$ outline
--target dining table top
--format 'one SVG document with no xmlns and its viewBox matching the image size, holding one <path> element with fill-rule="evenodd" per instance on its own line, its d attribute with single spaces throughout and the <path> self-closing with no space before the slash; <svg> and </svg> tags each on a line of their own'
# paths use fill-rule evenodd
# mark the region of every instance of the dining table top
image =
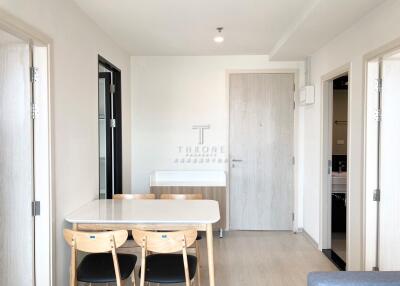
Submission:
<svg viewBox="0 0 400 286">
<path fill-rule="evenodd" d="M 102 199 L 92 201 L 80 207 L 65 217 L 66 222 L 77 224 L 212 224 L 218 222 L 220 218 L 219 205 L 217 201 L 211 200 L 123 200 Z"/>
</svg>

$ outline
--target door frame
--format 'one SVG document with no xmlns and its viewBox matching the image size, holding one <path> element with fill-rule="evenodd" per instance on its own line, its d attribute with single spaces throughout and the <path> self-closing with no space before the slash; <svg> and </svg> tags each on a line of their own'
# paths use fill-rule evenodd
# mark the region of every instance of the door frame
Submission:
<svg viewBox="0 0 400 286">
<path fill-rule="evenodd" d="M 332 122 L 333 86 L 333 80 L 347 74 L 349 83 L 348 88 L 348 111 L 347 116 L 348 120 L 347 135 L 347 188 L 346 223 L 348 227 L 346 231 L 346 261 L 348 261 L 349 245 L 349 216 L 351 205 L 351 200 L 348 198 L 351 197 L 351 189 L 349 184 L 351 177 L 351 151 L 350 147 L 351 143 L 350 137 L 351 115 L 350 101 L 351 97 L 351 65 L 348 63 L 322 76 L 321 81 L 321 89 L 322 93 L 320 105 L 321 116 L 322 120 L 320 129 L 321 139 L 320 137 L 321 147 L 320 176 L 320 187 L 321 191 L 320 202 L 319 219 L 320 231 L 319 236 L 320 236 L 318 248 L 321 250 L 324 249 L 330 249 L 331 245 L 331 197 L 328 195 L 331 191 L 331 175 L 328 175 L 328 161 L 332 151 Z"/>
<path fill-rule="evenodd" d="M 112 180 L 112 184 L 114 184 L 114 194 L 121 194 L 122 192 L 122 151 L 122 115 L 121 100 L 122 102 L 121 93 L 121 70 L 109 61 L 100 55 L 98 55 L 98 67 L 100 64 L 112 72 L 113 84 L 115 85 L 115 89 L 113 97 L 113 110 L 116 111 L 114 118 L 116 120 L 117 124 L 115 128 L 113 128 L 114 132 L 114 156 L 115 156 L 113 164 L 114 164 L 114 174 L 111 173 L 111 176 L 114 175 L 114 180 Z M 111 199 L 113 194 L 107 187 L 107 199 Z M 99 67 L 97 76 L 99 80 L 100 71 Z M 99 136 L 98 137 L 98 149 L 100 145 Z M 111 157 L 111 154 L 107 154 L 107 157 Z M 99 100 L 98 102 L 98 106 L 97 110 L 99 110 Z M 100 174 L 100 168 L 98 173 Z M 100 181 L 100 176 L 99 177 L 99 183 Z M 99 89 L 98 92 L 99 95 Z"/>
<path fill-rule="evenodd" d="M 299 205 L 300 201 L 299 196 L 299 185 L 298 181 L 299 175 L 299 168 L 297 162 L 299 157 L 298 138 L 298 126 L 299 122 L 298 107 L 300 105 L 298 100 L 299 88 L 299 69 L 293 68 L 294 69 L 289 68 L 287 69 L 248 69 L 226 70 L 225 74 L 226 106 L 228 120 L 227 129 L 227 136 L 226 140 L 227 144 L 227 158 L 228 160 L 225 169 L 227 174 L 226 215 L 227 220 L 226 224 L 229 231 L 230 227 L 230 174 L 231 170 L 230 141 L 230 76 L 234 74 L 290 74 L 294 75 L 294 82 L 295 88 L 293 96 L 294 106 L 295 107 L 293 115 L 294 115 L 293 130 L 293 155 L 295 159 L 295 164 L 293 164 L 293 210 L 294 218 L 292 226 L 292 230 L 295 234 L 300 231 L 299 224 L 300 211 Z"/>
<path fill-rule="evenodd" d="M 42 189 L 40 194 L 46 198 L 47 204 L 41 204 L 41 216 L 46 222 L 44 227 L 47 229 L 49 245 L 40 245 L 48 249 L 49 256 L 35 255 L 35 265 L 39 258 L 42 269 L 47 263 L 48 267 L 47 272 L 49 277 L 44 279 L 48 280 L 48 285 L 54 285 L 56 268 L 54 262 L 56 261 L 55 254 L 56 229 L 54 192 L 55 188 L 54 176 L 55 168 L 53 153 L 54 148 L 53 141 L 54 132 L 53 119 L 53 95 L 52 91 L 53 81 L 52 75 L 53 71 L 52 57 L 53 53 L 53 42 L 51 38 L 22 21 L 18 18 L 0 9 L 0 29 L 28 41 L 34 46 L 46 48 L 46 56 L 47 90 L 46 95 L 43 101 L 35 101 L 36 107 L 43 115 L 43 110 L 46 110 L 46 124 L 40 126 L 42 132 L 37 133 L 34 129 L 34 135 L 35 145 L 42 145 L 46 148 L 39 151 L 46 156 L 44 164 L 40 164 L 41 167 L 47 164 L 47 168 L 35 168 L 34 177 L 41 177 L 44 189 Z M 34 244 L 35 250 L 40 241 L 35 237 Z M 35 272 L 34 277 L 36 281 L 37 277 L 36 267 L 34 267 Z M 36 188 L 37 195 L 40 188 Z M 46 216 L 42 216 L 45 212 Z"/>
<path fill-rule="evenodd" d="M 112 193 L 108 192 L 113 189 L 113 185 L 114 181 L 111 179 L 109 179 L 113 177 L 112 171 L 113 173 L 113 166 L 107 163 L 113 161 L 112 146 L 113 143 L 112 138 L 111 129 L 107 124 L 106 126 L 105 138 L 106 150 L 106 164 L 105 168 L 106 180 L 106 184 L 105 186 L 107 191 L 106 196 L 107 200 L 108 199 L 112 198 Z M 106 89 L 104 96 L 105 120 L 108 125 L 109 124 L 111 117 L 111 103 L 106 99 L 111 98 L 111 90 Z M 104 78 L 106 85 L 106 87 L 108 83 L 109 87 L 112 83 L 112 77 L 111 73 L 107 72 L 99 72 L 99 80 Z M 100 123 L 97 129 L 100 135 Z M 99 137 L 99 155 L 100 153 L 100 141 L 101 141 Z M 100 105 L 100 94 L 99 96 L 99 107 Z M 101 174 L 100 166 L 99 168 L 99 174 Z M 100 184 L 100 176 L 99 179 L 99 186 Z"/>
</svg>

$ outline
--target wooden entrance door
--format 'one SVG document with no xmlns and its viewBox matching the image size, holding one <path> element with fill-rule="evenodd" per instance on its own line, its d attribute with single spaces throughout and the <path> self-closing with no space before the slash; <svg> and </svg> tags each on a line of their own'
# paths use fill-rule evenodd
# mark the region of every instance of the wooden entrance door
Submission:
<svg viewBox="0 0 400 286">
<path fill-rule="evenodd" d="M 294 74 L 273 74 L 263 73 L 251 74 L 230 74 L 230 196 L 230 229 L 247 230 L 292 230 L 293 202 L 293 136 L 294 114 L 293 110 L 294 94 Z"/>
</svg>

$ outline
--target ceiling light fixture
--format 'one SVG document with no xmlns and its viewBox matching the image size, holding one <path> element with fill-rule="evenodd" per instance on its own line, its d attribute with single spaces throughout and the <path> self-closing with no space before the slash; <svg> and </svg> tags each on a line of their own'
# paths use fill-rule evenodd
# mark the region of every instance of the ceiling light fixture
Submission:
<svg viewBox="0 0 400 286">
<path fill-rule="evenodd" d="M 220 43 L 224 42 L 224 37 L 222 35 L 223 27 L 218 27 L 215 29 L 219 32 L 218 33 L 214 38 L 214 42 L 219 44 Z"/>
</svg>

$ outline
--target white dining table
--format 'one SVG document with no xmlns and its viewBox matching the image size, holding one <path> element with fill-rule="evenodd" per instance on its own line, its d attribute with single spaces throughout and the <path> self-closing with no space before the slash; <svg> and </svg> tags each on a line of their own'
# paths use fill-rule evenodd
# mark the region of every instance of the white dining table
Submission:
<svg viewBox="0 0 400 286">
<path fill-rule="evenodd" d="M 104 230 L 116 230 L 121 229 L 130 230 L 134 228 L 138 228 L 148 230 L 179 230 L 191 228 L 206 232 L 207 242 L 207 249 L 210 286 L 215 286 L 212 224 L 218 222 L 220 218 L 219 206 L 217 201 L 209 200 L 95 200 L 77 209 L 77 210 L 66 216 L 65 220 L 72 224 L 73 230 L 99 231 Z"/>
</svg>

